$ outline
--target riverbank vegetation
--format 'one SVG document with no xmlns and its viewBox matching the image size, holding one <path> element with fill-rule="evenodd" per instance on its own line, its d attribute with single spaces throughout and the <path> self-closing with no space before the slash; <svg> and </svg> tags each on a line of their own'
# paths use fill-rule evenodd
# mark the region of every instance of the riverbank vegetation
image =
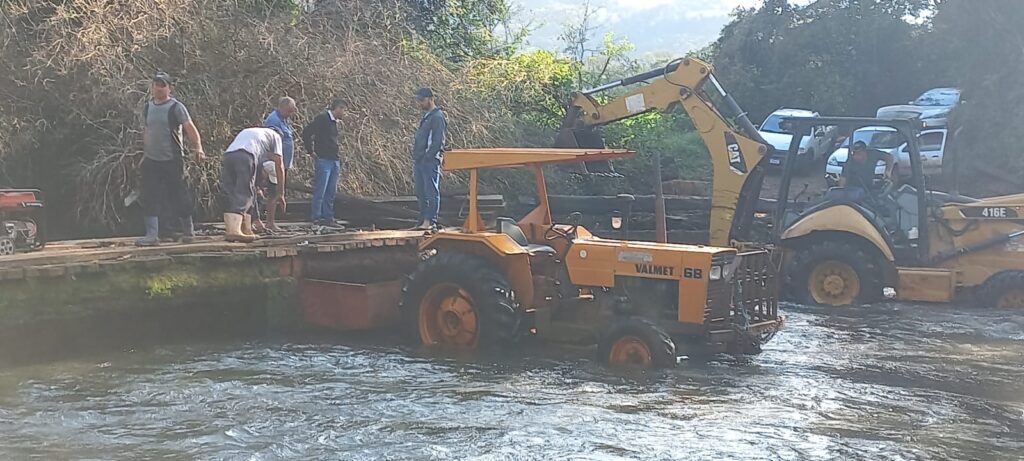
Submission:
<svg viewBox="0 0 1024 461">
<path fill-rule="evenodd" d="M 638 57 L 626 37 L 599 33 L 589 3 L 565 23 L 561 49 L 537 50 L 522 46 L 530 30 L 508 0 L 164 0 L 5 0 L 0 7 L 0 153 L 0 186 L 39 187 L 45 191 L 53 220 L 76 233 L 105 233 L 136 222 L 131 206 L 141 145 L 138 117 L 151 74 L 159 68 L 179 78 L 177 96 L 188 105 L 212 155 L 220 151 L 240 128 L 258 124 L 276 97 L 287 93 L 303 104 L 295 123 L 301 125 L 334 95 L 349 99 L 351 111 L 344 121 L 344 192 L 367 195 L 407 194 L 411 190 L 407 144 L 418 118 L 410 95 L 417 86 L 434 86 L 450 119 L 451 147 L 550 145 L 562 116 L 564 103 L 573 90 L 665 64 L 658 59 Z M 705 49 L 688 51 L 713 62 L 721 79 L 756 122 L 779 106 L 801 106 L 836 115 L 871 115 L 878 106 L 905 102 L 931 86 L 961 86 L 966 102 L 953 116 L 959 136 L 953 141 L 965 159 L 1008 173 L 1014 181 L 965 181 L 967 193 L 1003 193 L 1022 189 L 1024 134 L 1014 126 L 1024 113 L 1024 90 L 1016 83 L 1024 68 L 1023 4 L 1013 0 L 819 0 L 801 8 L 769 0 L 761 7 L 737 10 L 719 38 Z M 552 186 L 557 192 L 606 193 L 614 191 L 651 192 L 650 157 L 659 151 L 666 179 L 707 177 L 706 150 L 682 114 L 649 114 L 605 129 L 608 145 L 637 149 L 643 155 L 617 166 L 628 178 L 596 181 L 561 176 Z M 201 210 L 216 211 L 217 161 L 188 166 Z M 487 175 L 486 190 L 515 193 L 523 180 L 515 175 Z M 296 178 L 307 181 L 310 165 L 300 153 Z M 458 177 L 447 182 L 457 189 Z"/>
</svg>

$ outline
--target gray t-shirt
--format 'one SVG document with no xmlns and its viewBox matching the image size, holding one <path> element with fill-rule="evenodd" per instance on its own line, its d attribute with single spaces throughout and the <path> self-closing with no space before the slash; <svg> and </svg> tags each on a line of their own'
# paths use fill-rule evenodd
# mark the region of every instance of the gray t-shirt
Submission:
<svg viewBox="0 0 1024 461">
<path fill-rule="evenodd" d="M 175 99 L 171 99 L 161 104 L 157 104 L 150 99 L 143 111 L 144 139 L 144 158 L 156 161 L 168 161 L 184 156 L 184 145 L 182 141 L 182 125 L 190 119 L 186 107 Z"/>
</svg>

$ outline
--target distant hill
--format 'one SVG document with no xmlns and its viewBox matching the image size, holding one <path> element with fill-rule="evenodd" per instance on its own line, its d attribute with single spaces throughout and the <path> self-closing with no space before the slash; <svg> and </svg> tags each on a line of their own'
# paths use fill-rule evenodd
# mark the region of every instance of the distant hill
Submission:
<svg viewBox="0 0 1024 461">
<path fill-rule="evenodd" d="M 760 2 L 756 0 L 592 0 L 592 4 L 597 10 L 598 37 L 608 30 L 620 37 L 625 37 L 636 46 L 636 54 L 676 54 L 703 47 L 716 39 L 722 27 L 730 20 L 729 14 L 736 6 L 750 6 Z M 564 23 L 577 19 L 582 8 L 583 1 L 553 0 L 513 0 L 521 9 L 521 17 L 540 26 L 529 38 L 529 46 L 547 49 L 560 49 L 558 38 Z"/>
</svg>

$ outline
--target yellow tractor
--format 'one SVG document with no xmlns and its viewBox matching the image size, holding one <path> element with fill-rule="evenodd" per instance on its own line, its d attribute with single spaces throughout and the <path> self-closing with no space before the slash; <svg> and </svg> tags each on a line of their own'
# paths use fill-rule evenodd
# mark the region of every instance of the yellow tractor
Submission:
<svg viewBox="0 0 1024 461">
<path fill-rule="evenodd" d="M 631 151 L 592 149 L 482 149 L 447 151 L 444 161 L 445 171 L 469 171 L 469 211 L 462 228 L 445 229 L 429 237 L 420 246 L 425 258 L 404 285 L 401 307 L 404 319 L 425 345 L 470 348 L 511 344 L 530 335 L 548 341 L 597 345 L 600 359 L 613 364 L 664 367 L 674 365 L 679 354 L 698 351 L 756 354 L 783 324 L 777 310 L 776 269 L 767 251 L 740 252 L 732 248 L 598 239 L 578 224 L 578 213 L 563 225 L 552 221 L 543 170 L 543 166 L 607 161 L 634 155 Z M 525 167 L 533 171 L 539 205 L 519 221 L 499 217 L 493 229 L 486 228 L 477 209 L 477 178 L 479 169 Z"/>
</svg>

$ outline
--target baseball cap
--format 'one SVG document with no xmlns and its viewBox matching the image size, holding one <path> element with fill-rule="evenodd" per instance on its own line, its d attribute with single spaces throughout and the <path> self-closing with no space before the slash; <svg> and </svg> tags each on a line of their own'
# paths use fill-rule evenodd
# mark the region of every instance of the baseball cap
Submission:
<svg viewBox="0 0 1024 461">
<path fill-rule="evenodd" d="M 161 81 L 169 85 L 174 84 L 173 78 L 167 73 L 162 71 L 157 71 L 153 77 L 153 81 Z"/>
<path fill-rule="evenodd" d="M 434 97 L 434 93 L 433 93 L 432 89 L 425 87 L 417 89 L 414 96 L 421 99 L 426 98 Z"/>
</svg>

